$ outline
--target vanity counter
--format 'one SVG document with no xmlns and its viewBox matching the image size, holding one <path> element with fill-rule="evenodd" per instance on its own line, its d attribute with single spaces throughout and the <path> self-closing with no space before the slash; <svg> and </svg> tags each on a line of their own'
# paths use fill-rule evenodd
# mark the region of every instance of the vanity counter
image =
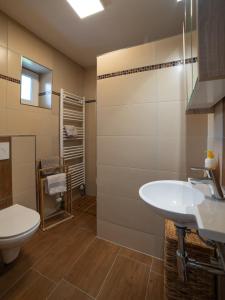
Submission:
<svg viewBox="0 0 225 300">
<path fill-rule="evenodd" d="M 203 184 L 198 184 L 194 186 L 205 195 L 205 200 L 200 204 L 196 206 L 195 211 L 196 220 L 198 225 L 199 234 L 204 238 L 205 238 L 225 243 L 225 201 L 221 200 L 215 200 L 211 198 L 210 190 L 208 186 Z"/>
</svg>

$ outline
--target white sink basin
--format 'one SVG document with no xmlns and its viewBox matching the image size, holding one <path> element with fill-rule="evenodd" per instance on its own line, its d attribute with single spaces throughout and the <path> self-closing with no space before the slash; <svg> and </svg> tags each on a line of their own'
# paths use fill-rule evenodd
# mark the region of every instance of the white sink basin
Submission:
<svg viewBox="0 0 225 300">
<path fill-rule="evenodd" d="M 139 191 L 139 194 L 142 200 L 149 204 L 158 214 L 168 219 L 169 219 L 182 226 L 187 226 L 192 228 L 197 227 L 197 225 L 194 211 L 195 207 L 203 202 L 205 198 L 204 194 L 198 190 L 192 187 L 191 183 L 180 181 L 166 180 L 164 181 L 156 181 L 148 183 L 142 186 Z"/>
</svg>

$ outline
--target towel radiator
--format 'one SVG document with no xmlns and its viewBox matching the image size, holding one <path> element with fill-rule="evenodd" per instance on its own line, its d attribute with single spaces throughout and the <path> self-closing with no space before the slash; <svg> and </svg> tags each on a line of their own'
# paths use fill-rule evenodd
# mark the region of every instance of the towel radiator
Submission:
<svg viewBox="0 0 225 300">
<path fill-rule="evenodd" d="M 60 156 L 68 166 L 69 172 L 71 175 L 71 181 L 72 189 L 78 188 L 84 192 L 85 186 L 85 98 L 73 94 L 65 91 L 64 89 L 61 89 L 60 98 Z M 64 125 L 72 125 L 76 126 L 78 134 L 76 137 L 68 137 L 65 130 Z"/>
</svg>

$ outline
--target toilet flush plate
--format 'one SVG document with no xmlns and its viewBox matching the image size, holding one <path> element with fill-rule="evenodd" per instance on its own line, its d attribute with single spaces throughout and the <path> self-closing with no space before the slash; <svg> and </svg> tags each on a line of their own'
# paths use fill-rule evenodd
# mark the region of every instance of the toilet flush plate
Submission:
<svg viewBox="0 0 225 300">
<path fill-rule="evenodd" d="M 10 157 L 10 151 L 9 142 L 0 142 L 0 160 L 8 160 Z"/>
</svg>

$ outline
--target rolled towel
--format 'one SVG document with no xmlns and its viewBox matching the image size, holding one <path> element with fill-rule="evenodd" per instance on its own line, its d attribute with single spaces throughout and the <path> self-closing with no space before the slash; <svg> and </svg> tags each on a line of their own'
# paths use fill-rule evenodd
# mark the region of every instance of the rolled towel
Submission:
<svg viewBox="0 0 225 300">
<path fill-rule="evenodd" d="M 58 173 L 60 174 L 50 175 L 52 176 L 47 176 L 47 186 L 49 195 L 53 195 L 59 193 L 65 192 L 67 191 L 66 182 L 66 174 L 64 173 Z"/>
<path fill-rule="evenodd" d="M 76 137 L 78 135 L 78 131 L 76 127 L 72 125 L 64 125 L 65 131 L 67 136 L 70 137 Z"/>
</svg>

